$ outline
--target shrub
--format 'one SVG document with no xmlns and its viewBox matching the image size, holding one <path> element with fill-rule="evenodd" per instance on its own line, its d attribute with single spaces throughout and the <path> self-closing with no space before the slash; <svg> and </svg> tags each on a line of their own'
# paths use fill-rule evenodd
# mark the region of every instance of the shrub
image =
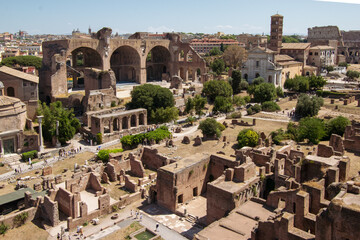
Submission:
<svg viewBox="0 0 360 240">
<path fill-rule="evenodd" d="M 138 144 L 142 144 L 146 138 L 149 142 L 154 140 L 157 144 L 158 143 L 162 140 L 171 136 L 171 134 L 166 126 L 161 126 L 161 127 L 153 131 L 146 133 L 142 133 L 134 135 L 130 135 L 122 137 L 120 141 L 121 141 L 122 145 L 127 148 L 133 148 L 137 146 Z"/>
<path fill-rule="evenodd" d="M 317 96 L 320 97 L 327 97 L 331 95 L 338 96 L 346 96 L 346 93 L 338 92 L 329 91 L 317 90 L 316 93 Z"/>
<path fill-rule="evenodd" d="M 337 65 L 340 67 L 346 67 L 346 68 L 350 65 L 345 62 L 341 62 Z"/>
<path fill-rule="evenodd" d="M 189 116 L 185 121 L 185 122 L 190 124 L 193 125 L 194 121 L 195 123 L 197 119 L 195 118 L 197 117 L 192 116 Z"/>
<path fill-rule="evenodd" d="M 237 106 L 239 107 L 240 106 L 245 105 L 245 99 L 239 96 L 233 96 L 232 103 Z"/>
<path fill-rule="evenodd" d="M 350 78 L 351 79 L 359 78 L 360 76 L 360 72 L 351 70 L 348 70 L 346 74 L 346 76 Z"/>
<path fill-rule="evenodd" d="M 269 101 L 262 103 L 261 106 L 262 111 L 270 112 L 274 112 L 280 110 L 280 106 L 275 102 L 272 101 Z"/>
<path fill-rule="evenodd" d="M 26 161 L 27 160 L 30 158 L 33 159 L 38 157 L 38 152 L 37 150 L 33 150 L 31 151 L 30 151 L 22 153 L 22 160 Z"/>
<path fill-rule="evenodd" d="M 111 102 L 111 107 L 115 107 L 116 106 L 116 102 L 114 101 Z"/>
<path fill-rule="evenodd" d="M 233 112 L 235 113 L 231 113 L 227 118 L 236 119 L 237 118 L 241 118 L 242 116 L 241 112 Z"/>
<path fill-rule="evenodd" d="M 248 103 L 251 101 L 251 97 L 248 95 L 244 97 L 245 102 Z"/>
<path fill-rule="evenodd" d="M 203 135 L 211 137 L 215 135 L 218 137 L 222 136 L 221 135 L 221 130 L 222 132 L 225 128 L 222 124 L 217 122 L 215 119 L 211 118 L 208 118 L 203 121 L 201 121 L 198 128 L 201 130 Z"/>
<path fill-rule="evenodd" d="M 256 104 L 251 107 L 252 109 L 255 113 L 259 113 L 261 110 L 261 106 L 258 104 Z"/>
<path fill-rule="evenodd" d="M 115 212 L 117 212 L 119 209 L 117 205 L 113 205 L 112 207 L 112 211 Z"/>
<path fill-rule="evenodd" d="M 87 221 L 83 223 L 84 228 L 85 227 L 89 224 L 88 223 Z"/>
<path fill-rule="evenodd" d="M 28 212 L 23 212 L 21 213 L 16 216 L 15 217 L 13 220 L 15 225 L 19 226 L 24 224 L 26 221 L 28 217 Z"/>
<path fill-rule="evenodd" d="M 112 153 L 123 152 L 123 149 L 103 149 L 98 152 L 97 157 L 98 159 L 103 161 L 104 163 L 108 162 L 109 158 L 109 154 Z"/>
<path fill-rule="evenodd" d="M 247 109 L 247 114 L 250 115 L 254 114 L 254 113 L 251 107 Z"/>
<path fill-rule="evenodd" d="M 254 147 L 258 144 L 259 137 L 258 133 L 251 129 L 244 129 L 240 131 L 237 138 L 238 143 L 238 147 L 241 148 L 245 146 Z"/>
<path fill-rule="evenodd" d="M 5 234 L 9 228 L 9 226 L 4 224 L 5 223 L 1 223 L 0 228 L 0 233 L 1 235 L 5 235 Z"/>
<path fill-rule="evenodd" d="M 274 144 L 279 145 L 281 141 L 289 139 L 291 139 L 291 138 L 290 134 L 286 133 L 281 127 L 280 129 L 278 129 L 272 132 L 271 133 L 272 140 Z"/>
<path fill-rule="evenodd" d="M 97 133 L 96 138 L 96 140 L 98 144 L 102 144 L 102 133 Z"/>
</svg>

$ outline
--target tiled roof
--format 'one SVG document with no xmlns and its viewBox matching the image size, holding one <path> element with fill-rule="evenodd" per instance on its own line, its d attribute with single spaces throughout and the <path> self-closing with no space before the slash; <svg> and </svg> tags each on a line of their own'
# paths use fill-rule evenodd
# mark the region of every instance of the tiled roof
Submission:
<svg viewBox="0 0 360 240">
<path fill-rule="evenodd" d="M 2 72 L 6 74 L 20 78 L 31 82 L 38 83 L 39 83 L 39 77 L 16 70 L 12 68 L 10 68 L 6 66 L 2 66 L 1 68 L 0 66 L 0 72 Z"/>
<path fill-rule="evenodd" d="M 310 43 L 282 43 L 282 45 L 281 49 L 305 49 L 309 47 L 310 45 Z"/>
</svg>

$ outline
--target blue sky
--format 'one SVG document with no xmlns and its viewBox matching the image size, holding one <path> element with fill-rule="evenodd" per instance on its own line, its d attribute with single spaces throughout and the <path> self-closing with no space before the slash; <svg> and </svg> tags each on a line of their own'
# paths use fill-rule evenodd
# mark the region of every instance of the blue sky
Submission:
<svg viewBox="0 0 360 240">
<path fill-rule="evenodd" d="M 318 0 L 207 0 L 120 0 L 40 0 L 34 1 L 23 0 L 1 2 L 1 10 L 0 32 L 15 32 L 20 29 L 32 34 L 42 34 L 46 33 L 57 34 L 71 33 L 74 28 L 86 33 L 89 25 L 94 32 L 105 26 L 112 28 L 114 33 L 133 33 L 139 31 L 161 32 L 165 31 L 214 33 L 219 31 L 227 33 L 263 33 L 268 34 L 270 30 L 270 16 L 277 13 L 284 15 L 284 34 L 307 34 L 307 28 L 315 26 L 336 25 L 342 30 L 360 30 L 360 23 L 358 19 L 360 8 L 360 0 L 330 0 L 326 1 Z M 353 3 L 338 3 L 347 1 Z"/>
</svg>

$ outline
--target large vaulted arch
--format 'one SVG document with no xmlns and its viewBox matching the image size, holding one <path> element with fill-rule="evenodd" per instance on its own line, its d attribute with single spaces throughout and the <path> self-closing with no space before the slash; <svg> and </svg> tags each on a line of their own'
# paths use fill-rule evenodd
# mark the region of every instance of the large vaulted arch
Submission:
<svg viewBox="0 0 360 240">
<path fill-rule="evenodd" d="M 110 63 L 111 68 L 114 72 L 117 80 L 117 82 L 139 82 L 140 68 L 140 56 L 138 52 L 133 48 L 129 46 L 121 46 L 115 50 L 111 56 Z"/>
<path fill-rule="evenodd" d="M 155 46 L 155 47 L 151 49 L 147 57 L 146 62 L 147 77 L 147 81 L 160 81 L 164 78 L 166 74 L 168 78 L 169 76 L 169 71 L 170 67 L 171 57 L 170 53 L 168 49 L 162 46 Z"/>
</svg>

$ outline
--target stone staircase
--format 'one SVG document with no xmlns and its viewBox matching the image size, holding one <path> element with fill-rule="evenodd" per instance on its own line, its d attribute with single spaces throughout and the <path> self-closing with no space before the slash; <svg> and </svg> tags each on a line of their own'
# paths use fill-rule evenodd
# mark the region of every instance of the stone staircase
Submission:
<svg viewBox="0 0 360 240">
<path fill-rule="evenodd" d="M 6 164 L 10 165 L 10 166 L 19 164 L 21 159 L 21 155 L 17 154 L 10 154 L 12 155 L 7 155 L 2 158 L 4 159 L 3 163 Z"/>
<path fill-rule="evenodd" d="M 187 221 L 193 224 L 195 224 L 197 219 L 196 217 L 190 214 L 188 214 L 185 219 Z"/>
</svg>

